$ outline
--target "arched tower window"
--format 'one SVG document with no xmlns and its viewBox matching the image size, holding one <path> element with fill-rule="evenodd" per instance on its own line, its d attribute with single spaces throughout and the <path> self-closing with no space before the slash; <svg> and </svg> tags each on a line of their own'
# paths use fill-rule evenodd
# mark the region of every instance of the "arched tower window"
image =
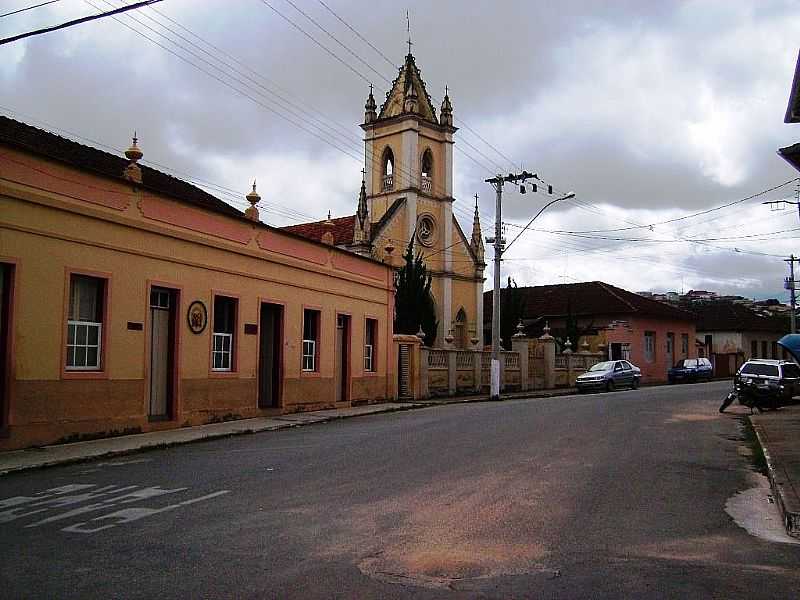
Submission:
<svg viewBox="0 0 800 600">
<path fill-rule="evenodd" d="M 383 190 L 386 191 L 392 190 L 394 186 L 393 176 L 394 166 L 394 157 L 391 148 L 388 147 L 384 150 L 382 163 L 383 167 Z"/>
<path fill-rule="evenodd" d="M 421 167 L 421 187 L 422 191 L 430 193 L 432 192 L 433 162 L 433 156 L 430 149 L 426 149 L 422 156 Z"/>
</svg>

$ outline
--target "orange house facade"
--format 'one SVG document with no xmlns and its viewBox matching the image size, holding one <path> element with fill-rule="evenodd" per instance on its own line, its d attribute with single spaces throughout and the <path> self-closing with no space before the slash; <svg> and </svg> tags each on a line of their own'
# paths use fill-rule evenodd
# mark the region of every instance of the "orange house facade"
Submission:
<svg viewBox="0 0 800 600">
<path fill-rule="evenodd" d="M 392 338 L 394 292 L 392 270 L 382 263 L 260 223 L 255 188 L 247 197 L 252 206 L 243 213 L 193 185 L 137 163 L 142 155 L 135 143 L 124 159 L 0 116 L 0 446 L 1 450 L 276 414 L 388 400 L 396 396 Z"/>
</svg>

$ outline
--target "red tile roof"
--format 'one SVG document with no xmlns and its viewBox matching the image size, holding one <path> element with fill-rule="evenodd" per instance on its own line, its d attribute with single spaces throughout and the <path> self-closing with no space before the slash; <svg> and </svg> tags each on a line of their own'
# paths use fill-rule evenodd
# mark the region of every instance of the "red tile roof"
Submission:
<svg viewBox="0 0 800 600">
<path fill-rule="evenodd" d="M 716 301 L 716 302 L 699 303 L 692 305 L 692 310 L 697 316 L 697 332 L 729 331 L 736 332 L 752 331 L 782 333 L 789 333 L 789 316 L 764 316 L 759 314 L 747 307 L 740 304 Z"/>
<path fill-rule="evenodd" d="M 354 231 L 355 219 L 355 215 L 348 216 L 331 219 L 334 226 L 332 230 L 334 237 L 334 245 L 345 245 L 352 244 Z M 322 237 L 326 230 L 325 220 L 308 223 L 303 223 L 295 225 L 283 227 L 280 229 L 317 241 L 321 241 Z"/>
<path fill-rule="evenodd" d="M 126 158 L 84 145 L 32 126 L 0 115 L 0 143 L 52 159 L 88 171 L 115 179 L 123 179 L 123 171 L 130 161 Z M 243 213 L 232 206 L 191 184 L 141 164 L 142 177 L 142 187 L 171 197 L 178 200 L 231 216 L 245 218 Z"/>
<path fill-rule="evenodd" d="M 628 316 L 643 316 L 666 319 L 694 321 L 695 317 L 692 313 L 663 302 L 644 297 L 615 286 L 598 281 L 569 284 L 561 284 L 518 288 L 524 303 L 524 319 L 554 318 L 565 317 L 570 310 L 575 317 L 630 315 Z M 492 292 L 487 290 L 484 294 L 484 320 L 491 320 L 492 310 Z M 501 296 L 508 293 L 505 287 L 501 292 Z"/>
</svg>

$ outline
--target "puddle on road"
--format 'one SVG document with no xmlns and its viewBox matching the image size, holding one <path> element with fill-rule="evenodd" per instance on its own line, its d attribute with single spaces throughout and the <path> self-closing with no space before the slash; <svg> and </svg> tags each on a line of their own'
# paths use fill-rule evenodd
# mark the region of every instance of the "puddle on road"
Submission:
<svg viewBox="0 0 800 600">
<path fill-rule="evenodd" d="M 750 476 L 750 480 L 754 487 L 734 495 L 726 502 L 725 510 L 735 523 L 752 535 L 766 541 L 772 542 L 799 545 L 800 541 L 790 536 L 786 533 L 779 509 L 772 498 L 772 492 L 767 477 L 753 472 Z"/>
<path fill-rule="evenodd" d="M 354 555 L 356 565 L 365 575 L 387 583 L 446 589 L 455 584 L 507 575 L 516 575 L 553 571 L 542 564 L 548 554 L 547 549 L 535 540 L 530 529 L 519 526 L 547 505 L 547 482 L 512 468 L 509 473 L 481 475 L 426 485 L 397 497 L 363 505 L 335 525 L 347 532 L 333 546 L 321 550 L 324 556 Z"/>
</svg>

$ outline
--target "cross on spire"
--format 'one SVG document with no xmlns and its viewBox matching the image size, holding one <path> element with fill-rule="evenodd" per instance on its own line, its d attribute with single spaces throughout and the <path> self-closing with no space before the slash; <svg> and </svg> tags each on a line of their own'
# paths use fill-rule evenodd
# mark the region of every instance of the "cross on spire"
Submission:
<svg viewBox="0 0 800 600">
<path fill-rule="evenodd" d="M 407 19 L 407 26 L 408 42 L 407 40 L 408 48 L 408 54 L 411 55 L 411 49 L 412 43 L 410 29 L 410 19 L 409 12 L 407 9 L 406 13 Z"/>
</svg>

